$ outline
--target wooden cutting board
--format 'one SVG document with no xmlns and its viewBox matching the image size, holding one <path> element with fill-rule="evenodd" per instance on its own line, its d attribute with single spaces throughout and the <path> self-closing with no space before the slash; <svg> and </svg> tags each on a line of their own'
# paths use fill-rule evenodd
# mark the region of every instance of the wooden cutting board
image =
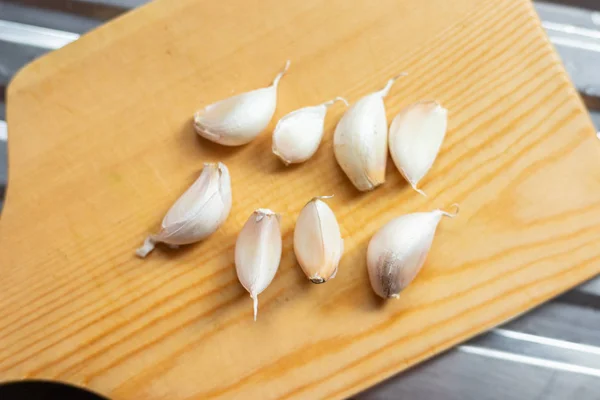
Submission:
<svg viewBox="0 0 600 400">
<path fill-rule="evenodd" d="M 258 0 L 158 0 L 98 29 L 69 46 L 32 63 L 19 73 L 8 89 L 9 187 L 0 227 L 0 379 L 47 378 L 80 384 L 116 399 L 301 398 L 344 398 L 535 306 L 600 272 L 600 147 L 589 118 L 544 34 L 530 3 L 524 0 L 390 1 Z M 269 131 L 246 147 L 225 148 L 198 138 L 190 119 L 196 109 L 233 94 L 267 85 L 288 57 L 293 63 L 280 85 L 277 118 L 294 109 L 342 95 L 353 101 L 383 86 L 388 78 L 404 70 L 410 75 L 396 83 L 385 103 L 390 120 L 406 104 L 423 99 L 437 99 L 449 109 L 449 131 L 440 155 L 423 186 L 429 198 L 412 192 L 390 162 L 385 185 L 370 193 L 357 193 L 337 165 L 332 154 L 332 131 L 344 108 L 338 103 L 327 116 L 325 142 L 314 158 L 302 166 L 286 168 L 271 153 Z M 455 202 L 462 206 L 459 218 L 443 220 L 423 272 L 397 301 L 380 302 L 370 290 L 364 261 L 368 240 L 387 220 L 404 213 L 446 207 Z M 223 161 L 231 168 L 234 199 L 232 213 L 222 228 L 205 242 L 175 250 L 160 249 L 141 261 L 133 253 L 148 233 L 156 230 L 165 211 L 198 175 L 204 161 Z M 232 261 L 236 234 L 254 208 L 269 207 L 283 214 L 284 252 L 281 267 L 272 285 L 260 296 L 259 320 L 253 323 L 251 300 L 237 281 Z M 310 285 L 296 264 L 292 249 L 293 222 L 306 201 L 315 195 L 337 195 L 329 202 L 339 219 L 347 248 L 337 278 L 324 285 Z"/>
</svg>

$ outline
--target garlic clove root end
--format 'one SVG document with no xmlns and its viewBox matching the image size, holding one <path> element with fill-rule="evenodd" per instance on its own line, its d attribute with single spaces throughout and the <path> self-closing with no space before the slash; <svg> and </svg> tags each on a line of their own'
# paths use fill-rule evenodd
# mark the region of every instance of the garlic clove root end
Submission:
<svg viewBox="0 0 600 400">
<path fill-rule="evenodd" d="M 426 193 L 421 189 L 418 188 L 416 184 L 412 183 L 411 182 L 411 187 L 417 192 L 423 196 L 426 197 L 428 197 Z"/>
</svg>

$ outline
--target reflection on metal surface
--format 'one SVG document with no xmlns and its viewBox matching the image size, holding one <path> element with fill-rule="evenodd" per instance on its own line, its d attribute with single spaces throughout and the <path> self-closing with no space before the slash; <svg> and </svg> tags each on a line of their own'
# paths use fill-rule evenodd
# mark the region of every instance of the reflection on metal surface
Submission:
<svg viewBox="0 0 600 400">
<path fill-rule="evenodd" d="M 7 139 L 7 125 L 5 121 L 0 120 L 0 141 L 6 141 Z"/>
<path fill-rule="evenodd" d="M 0 40 L 8 42 L 49 49 L 57 49 L 79 38 L 78 34 L 24 24 L 8 21 L 0 20 Z"/>
<path fill-rule="evenodd" d="M 465 345 L 459 346 L 460 351 L 501 360 L 558 370 L 573 372 L 596 377 L 600 377 L 600 347 L 589 344 L 584 344 L 507 329 L 495 329 L 475 338 Z"/>
<path fill-rule="evenodd" d="M 600 53 L 600 44 L 591 43 L 570 38 L 566 38 L 553 36 L 550 36 L 550 39 L 553 44 L 566 46 L 579 49 L 591 51 L 598 52 Z"/>
<path fill-rule="evenodd" d="M 551 31 L 555 31 L 564 33 L 577 35 L 596 39 L 600 39 L 600 31 L 592 29 L 583 28 L 571 25 L 564 24 L 546 21 L 542 21 L 542 26 L 546 29 Z"/>
<path fill-rule="evenodd" d="M 596 66 L 600 65 L 600 29 L 598 13 L 582 8 L 570 6 L 569 1 L 565 0 L 562 4 L 539 1 L 534 2 L 535 9 L 538 13 L 544 28 L 550 40 L 554 45 L 560 56 L 571 79 L 581 94 L 587 107 L 596 110 L 600 109 L 600 69 Z M 600 115 L 591 115 L 597 127 L 600 126 Z"/>
<path fill-rule="evenodd" d="M 541 358 L 528 356 L 501 351 L 469 345 L 460 345 L 458 350 L 463 352 L 502 360 L 515 362 L 530 365 L 551 369 L 576 373 L 597 377 L 600 377 L 600 369 L 586 367 L 569 363 L 559 362 Z"/>
<path fill-rule="evenodd" d="M 514 331 L 503 329 L 494 329 L 490 333 L 511 339 L 519 340 L 544 345 L 556 347 L 564 349 L 578 351 L 593 354 L 600 355 L 600 347 L 577 343 L 545 337 Z"/>
</svg>

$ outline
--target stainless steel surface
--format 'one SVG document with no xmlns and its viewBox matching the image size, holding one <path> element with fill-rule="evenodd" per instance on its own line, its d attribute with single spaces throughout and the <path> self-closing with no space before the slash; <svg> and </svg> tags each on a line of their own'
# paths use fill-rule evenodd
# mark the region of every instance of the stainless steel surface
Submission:
<svg viewBox="0 0 600 400">
<path fill-rule="evenodd" d="M 363 400 L 388 399 L 476 399 L 503 400 L 522 399 L 559 400 L 576 398 L 580 400 L 600 399 L 600 278 L 597 278 L 524 315 L 368 390 L 354 397 Z M 4 91 L 9 79 L 21 66 L 44 53 L 76 39 L 79 35 L 130 8 L 143 4 L 146 0 L 90 0 L 56 1 L 50 0 L 0 1 L 0 209 L 6 181 L 6 125 L 4 121 Z M 600 129 L 600 0 L 566 0 L 562 2 L 538 2 L 534 3 L 550 40 L 555 46 L 576 86 L 589 109 L 596 127 Z M 577 8 L 572 4 L 597 8 L 596 10 Z"/>
<path fill-rule="evenodd" d="M 589 107 L 600 109 L 600 11 L 585 10 L 557 4 L 540 3 L 536 3 L 536 8 L 549 37 L 559 53 L 567 70 Z M 600 7 L 600 1 L 596 4 Z"/>
<path fill-rule="evenodd" d="M 62 11 L 54 8 L 40 8 L 29 5 L 27 1 L 12 1 L 0 0 L 0 19 L 8 21 L 16 22 L 28 25 L 54 29 L 67 32 L 81 34 L 90 30 L 102 23 L 104 19 L 98 18 L 93 18 L 75 13 L 65 8 Z M 47 1 L 48 4 L 57 3 L 57 1 Z"/>
<path fill-rule="evenodd" d="M 568 298 L 560 297 L 506 324 L 499 329 L 495 329 L 381 384 L 355 397 L 361 400 L 402 399 L 461 399 L 518 400 L 522 399 L 557 400 L 575 399 L 584 400 L 600 399 L 600 292 L 595 290 L 591 292 L 595 301 L 586 306 L 571 303 Z M 568 293 L 578 293 L 579 288 Z"/>
</svg>

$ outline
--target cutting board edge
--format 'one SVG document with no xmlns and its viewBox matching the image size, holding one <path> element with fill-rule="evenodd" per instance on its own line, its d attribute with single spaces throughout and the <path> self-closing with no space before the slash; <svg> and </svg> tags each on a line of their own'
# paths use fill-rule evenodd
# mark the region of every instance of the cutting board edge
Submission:
<svg viewBox="0 0 600 400">
<path fill-rule="evenodd" d="M 89 52 L 89 45 L 96 41 L 101 43 L 100 36 L 105 31 L 112 31 L 115 27 L 119 26 L 130 29 L 134 26 L 128 26 L 129 20 L 141 22 L 142 18 L 137 18 L 138 14 L 148 13 L 156 7 L 163 7 L 163 2 L 159 1 L 151 1 L 131 9 L 97 26 L 82 34 L 78 39 L 71 42 L 62 47 L 46 53 L 27 63 L 18 70 L 16 72 L 6 86 L 7 122 L 9 121 L 9 115 L 8 111 L 9 97 L 34 83 L 38 82 L 39 79 L 27 82 L 30 74 L 38 73 L 56 60 L 61 60 L 65 58 L 63 54 L 69 52 L 85 53 Z M 127 36 L 128 30 L 124 28 L 120 33 Z M 51 67 L 56 70 L 56 64 Z M 37 69 L 39 71 L 31 71 Z"/>
</svg>

